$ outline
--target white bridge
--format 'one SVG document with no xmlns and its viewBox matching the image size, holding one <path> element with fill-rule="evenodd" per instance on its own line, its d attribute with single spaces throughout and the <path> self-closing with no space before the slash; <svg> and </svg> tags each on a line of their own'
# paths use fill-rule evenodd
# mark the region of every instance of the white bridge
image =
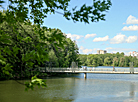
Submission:
<svg viewBox="0 0 138 102">
<path fill-rule="evenodd" d="M 88 77 L 86 76 L 86 72 L 87 73 L 103 74 L 138 74 L 138 68 L 115 68 L 114 72 L 112 68 L 94 68 L 96 69 L 88 68 L 87 69 L 81 68 L 48 68 L 42 67 L 38 69 L 41 71 L 39 72 L 48 73 L 84 73 L 84 78 Z"/>
</svg>

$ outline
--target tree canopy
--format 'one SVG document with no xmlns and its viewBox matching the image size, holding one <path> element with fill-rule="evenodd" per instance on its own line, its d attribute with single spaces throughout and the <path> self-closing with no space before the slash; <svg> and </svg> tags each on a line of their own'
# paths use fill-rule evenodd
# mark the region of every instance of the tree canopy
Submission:
<svg viewBox="0 0 138 102">
<path fill-rule="evenodd" d="M 138 59 L 136 57 L 128 56 L 124 56 L 124 53 L 119 53 L 119 52 L 115 54 L 105 53 L 107 54 L 88 54 L 90 55 L 79 54 L 79 58 L 80 58 L 81 65 L 90 66 L 114 66 L 125 67 L 129 67 L 130 62 L 133 62 L 134 66 L 133 64 L 134 67 L 138 67 Z"/>
<path fill-rule="evenodd" d="M 57 65 L 61 67 L 66 66 L 70 66 L 72 60 L 73 61 L 79 61 L 78 56 L 78 49 L 76 43 L 66 38 L 66 36 L 58 29 L 52 29 L 42 25 L 44 22 L 44 18 L 46 18 L 50 12 L 52 14 L 58 13 L 62 15 L 68 20 L 72 20 L 75 22 L 85 22 L 83 23 L 97 22 L 100 20 L 105 20 L 105 12 L 108 11 L 111 5 L 111 1 L 109 0 L 93 0 L 93 5 L 89 6 L 85 4 L 80 7 L 81 8 L 74 7 L 70 10 L 68 9 L 70 0 L 8 0 L 7 4 L 7 8 L 3 7 L 4 0 L 0 0 L 0 7 L 4 10 L 0 12 L 0 67 L 1 67 L 0 71 L 2 72 L 1 75 L 5 74 L 13 77 L 18 76 L 20 77 L 24 75 L 31 70 L 37 66 L 41 66 L 44 61 L 53 60 L 52 57 L 53 55 L 54 60 L 57 64 Z M 33 88 L 34 84 L 46 86 L 43 82 L 43 80 L 39 80 L 35 75 L 32 79 L 31 83 L 27 83 L 26 86 L 29 88 Z M 65 64 L 60 63 L 65 60 Z M 96 63 L 95 61 L 92 63 Z"/>
<path fill-rule="evenodd" d="M 70 11 L 68 8 L 69 8 L 69 4 L 70 0 L 9 0 L 7 9 L 12 12 L 11 16 L 16 15 L 16 16 L 20 21 L 33 20 L 34 23 L 37 24 L 41 24 L 43 23 L 43 19 L 50 13 L 54 13 L 52 14 L 58 13 L 62 15 L 68 20 L 72 20 L 71 19 L 75 22 L 83 22 L 87 23 L 92 22 L 96 22 L 100 20 L 105 20 L 105 11 L 108 11 L 111 5 L 112 5 L 110 0 L 93 0 L 93 5 L 89 6 L 88 6 L 85 4 L 84 4 L 79 8 L 77 10 L 77 6 L 73 7 Z M 1 7 L 3 2 L 5 1 L 1 0 L 0 5 Z M 1 14 L 0 14 L 1 16 L 3 15 Z M 60 13 L 59 11 L 60 9 Z M 2 16 L 1 18 L 3 18 Z"/>
</svg>

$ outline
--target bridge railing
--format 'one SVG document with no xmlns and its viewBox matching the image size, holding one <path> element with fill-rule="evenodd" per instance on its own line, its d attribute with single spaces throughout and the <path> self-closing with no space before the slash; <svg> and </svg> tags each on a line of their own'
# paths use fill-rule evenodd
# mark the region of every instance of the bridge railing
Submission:
<svg viewBox="0 0 138 102">
<path fill-rule="evenodd" d="M 79 68 L 46 68 L 42 67 L 38 69 L 41 71 L 39 72 L 59 72 L 72 71 L 79 71 L 81 69 Z"/>
<path fill-rule="evenodd" d="M 113 71 L 113 68 L 99 68 L 91 69 L 93 68 L 88 68 L 87 71 Z M 115 71 L 118 72 L 130 72 L 130 68 L 115 68 Z M 138 72 L 138 68 L 134 68 L 134 72 Z M 83 69 L 82 68 L 82 70 L 83 70 Z"/>
<path fill-rule="evenodd" d="M 91 68 L 86 68 L 88 69 L 80 68 L 46 68 L 45 70 L 45 67 L 41 67 L 40 69 L 39 67 L 40 72 L 59 72 L 72 71 L 113 71 L 113 68 L 93 68 L 95 69 Z M 115 71 L 118 72 L 130 72 L 130 68 L 115 68 Z M 134 72 L 138 72 L 138 68 L 134 68 Z"/>
</svg>

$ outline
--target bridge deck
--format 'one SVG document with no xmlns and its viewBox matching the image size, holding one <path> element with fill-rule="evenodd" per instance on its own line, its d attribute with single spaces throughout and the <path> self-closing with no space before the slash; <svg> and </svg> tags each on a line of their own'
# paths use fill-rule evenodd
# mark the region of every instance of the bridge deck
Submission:
<svg viewBox="0 0 138 102">
<path fill-rule="evenodd" d="M 101 74 L 132 74 L 129 72 L 122 72 L 108 71 L 53 71 L 51 72 L 60 73 L 88 73 Z M 138 72 L 134 72 L 134 74 L 138 74 Z"/>
<path fill-rule="evenodd" d="M 132 74 L 129 72 L 133 72 L 133 74 L 138 74 L 138 68 L 133 69 L 133 71 L 132 71 L 128 68 L 116 68 L 114 72 L 112 68 L 97 68 L 93 70 L 91 68 L 84 70 L 86 69 L 74 68 L 75 69 L 69 68 L 54 68 L 48 69 L 47 67 L 47 69 L 43 67 L 43 69 L 41 66 L 40 71 L 41 72 L 46 73 L 44 72 L 49 73 L 54 73 L 52 72 L 57 73 L 87 73 L 102 74 Z"/>
</svg>

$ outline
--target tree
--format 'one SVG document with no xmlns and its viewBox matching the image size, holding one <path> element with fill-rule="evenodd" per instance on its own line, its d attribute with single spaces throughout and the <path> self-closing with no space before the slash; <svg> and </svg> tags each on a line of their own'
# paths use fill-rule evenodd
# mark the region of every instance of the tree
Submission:
<svg viewBox="0 0 138 102">
<path fill-rule="evenodd" d="M 135 57 L 132 58 L 133 66 L 136 67 L 138 66 L 138 59 Z"/>
<path fill-rule="evenodd" d="M 9 33 L 4 30 L 0 30 L 1 36 L 0 40 L 2 45 L 3 45 L 0 50 L 0 61 L 2 66 L 2 70 L 0 71 L 10 74 L 12 70 L 11 70 L 13 67 L 19 70 L 24 71 L 25 71 L 26 67 L 30 68 L 36 64 L 42 64 L 44 60 L 48 60 L 47 45 L 46 41 L 47 42 L 54 45 L 56 47 L 54 48 L 63 47 L 64 42 L 64 37 L 60 31 L 56 30 L 55 31 L 42 25 L 44 21 L 42 20 L 50 13 L 59 13 L 61 14 L 68 20 L 72 19 L 75 22 L 79 21 L 82 22 L 89 23 L 90 21 L 92 22 L 96 22 L 100 20 L 105 20 L 104 18 L 105 16 L 104 11 L 110 10 L 109 9 L 111 5 L 111 1 L 109 0 L 102 0 L 104 1 L 97 0 L 93 0 L 93 5 L 91 6 L 86 6 L 85 4 L 78 10 L 77 11 L 76 7 L 72 8 L 72 11 L 68 10 L 69 2 L 71 0 L 54 0 L 50 1 L 46 0 L 16 0 L 9 0 L 9 4 L 7 6 L 7 10 L 3 12 L 0 12 L 0 24 L 8 23 L 7 24 L 9 30 L 9 28 L 13 30 L 13 33 Z M 33 34 L 36 34 L 35 38 L 34 39 L 32 35 L 30 35 L 26 29 L 22 26 L 25 25 L 31 26 L 33 22 Z M 32 88 L 34 84 L 41 85 L 40 82 L 42 82 L 40 79 L 39 82 L 35 76 L 32 80 L 35 83 L 28 83 L 25 85 L 29 88 Z M 3 7 L 2 3 L 4 3 L 4 0 L 0 0 L 0 7 Z M 15 61 L 14 62 L 16 63 L 12 63 L 12 57 L 14 57 Z M 47 34 L 52 31 L 52 37 Z M 63 11 L 62 13 L 57 11 L 59 9 Z M 54 44 L 53 41 L 57 41 Z M 11 58 L 9 56 L 13 55 Z M 75 60 L 75 57 L 72 59 Z M 15 42 L 15 47 L 14 45 Z"/>
<path fill-rule="evenodd" d="M 97 55 L 90 54 L 88 55 L 87 56 L 87 66 L 98 66 L 98 61 L 97 63 L 98 59 Z"/>
<path fill-rule="evenodd" d="M 113 66 L 118 66 L 118 62 L 119 62 L 117 57 L 114 57 L 113 60 Z"/>
<path fill-rule="evenodd" d="M 54 51 L 55 55 L 57 58 L 57 62 L 59 66 L 56 67 L 70 67 L 72 62 L 78 62 L 78 66 L 80 62 L 79 60 L 79 56 L 78 53 L 79 55 L 77 44 L 69 38 L 65 38 L 64 41 L 67 43 L 65 44 L 64 45 L 64 49 L 60 47 L 56 48 L 56 46 L 54 46 L 51 42 L 50 49 L 52 49 Z"/>
<path fill-rule="evenodd" d="M 125 58 L 124 57 L 120 57 L 119 66 L 122 67 L 124 66 L 125 62 Z"/>
<path fill-rule="evenodd" d="M 125 56 L 125 66 L 129 66 L 129 64 L 130 60 L 128 56 Z"/>
<path fill-rule="evenodd" d="M 87 6 L 86 4 L 82 5 L 78 10 L 76 5 L 74 8 L 73 6 L 72 10 L 68 10 L 68 8 L 70 0 L 50 0 L 52 1 L 44 0 L 36 0 L 38 1 L 32 0 L 9 0 L 9 3 L 8 8 L 10 12 L 11 10 L 13 14 L 16 14 L 18 20 L 19 19 L 21 21 L 27 20 L 28 18 L 32 20 L 36 24 L 41 24 L 43 23 L 43 19 L 50 13 L 54 13 L 52 14 L 58 13 L 62 15 L 68 20 L 72 19 L 75 22 L 80 21 L 78 22 L 82 22 L 89 23 L 90 21 L 92 22 L 96 22 L 100 20 L 105 20 L 105 11 L 109 10 L 110 6 L 112 5 L 110 0 L 93 0 L 93 5 L 91 6 Z M 3 0 L 1 0 L 0 5 L 5 1 Z M 63 12 L 56 11 L 58 10 L 62 11 Z M 29 12 L 29 16 L 28 14 Z"/>
<path fill-rule="evenodd" d="M 94 57 L 92 61 L 92 66 L 96 67 L 97 66 L 98 66 L 97 60 L 99 59 L 96 57 Z"/>
<path fill-rule="evenodd" d="M 87 66 L 92 66 L 93 59 L 94 55 L 89 54 L 88 56 L 87 54 Z"/>
<path fill-rule="evenodd" d="M 102 66 L 103 65 L 103 61 L 101 57 L 98 57 L 97 62 L 97 66 Z"/>
<path fill-rule="evenodd" d="M 49 62 L 54 62 L 54 67 L 55 67 L 59 66 L 58 59 L 56 56 L 54 51 L 52 50 L 50 50 L 48 55 L 49 57 Z"/>
<path fill-rule="evenodd" d="M 81 54 L 79 54 L 79 58 L 81 62 L 82 65 L 85 66 L 87 65 L 87 55 Z"/>
<path fill-rule="evenodd" d="M 121 52 L 121 55 L 124 56 L 124 52 Z"/>
<path fill-rule="evenodd" d="M 109 66 L 110 64 L 111 66 L 111 59 L 108 57 L 107 56 L 104 60 L 104 64 Z"/>
<path fill-rule="evenodd" d="M 15 23 L 19 26 L 17 27 L 13 25 L 6 22 L 2 22 L 4 23 L 0 24 L 0 32 L 1 30 L 0 37 L 0 41 L 1 39 L 0 46 L 0 64 L 1 70 L 0 70 L 2 74 L 0 74 L 2 76 L 9 76 L 13 78 L 17 77 L 18 78 L 31 76 L 29 72 L 32 70 L 35 70 L 35 65 L 39 66 L 47 60 L 48 60 L 48 43 L 52 43 L 51 42 L 53 38 L 55 42 L 57 39 L 56 35 L 60 36 L 60 40 L 62 44 L 63 43 L 62 40 L 63 36 L 65 39 L 65 36 L 61 33 L 57 32 L 55 33 L 48 31 L 50 32 L 45 32 L 47 39 L 47 41 L 45 38 L 45 41 L 40 39 L 40 35 L 33 31 L 33 27 L 34 29 L 35 25 L 24 25 L 24 23 L 17 22 Z M 33 88 L 32 84 L 33 85 L 35 84 L 40 85 L 36 82 L 30 84 L 26 82 L 26 86 L 29 88 Z M 61 43 L 55 43 L 55 47 L 59 47 L 59 44 Z M 38 81 L 36 77 L 35 77 L 31 79 L 37 81 Z M 51 35 L 50 36 L 46 33 L 51 33 Z M 44 81 L 40 80 L 41 83 Z M 25 29 L 25 31 L 23 30 L 21 29 Z M 45 87 L 45 84 L 41 84 L 44 85 Z M 38 28 L 37 30 L 39 30 Z M 21 25 L 23 26 L 20 26 Z"/>
<path fill-rule="evenodd" d="M 88 60 L 84 61 L 83 62 L 84 58 L 81 56 L 84 56 L 84 55 L 81 54 L 79 55 L 83 66 L 85 62 L 86 64 L 87 62 L 87 66 L 92 66 L 94 64 L 98 66 L 103 66 L 103 65 L 107 66 L 111 66 L 111 65 L 115 66 L 128 67 L 129 67 L 129 63 L 132 62 L 133 62 L 134 66 L 134 67 L 138 67 L 138 59 L 136 57 L 128 56 L 124 56 L 124 54 L 122 53 L 120 54 L 119 52 L 115 54 L 108 54 L 110 53 L 104 54 L 96 54 L 98 55 L 93 54 L 85 55 L 85 58 L 86 59 Z"/>
</svg>

